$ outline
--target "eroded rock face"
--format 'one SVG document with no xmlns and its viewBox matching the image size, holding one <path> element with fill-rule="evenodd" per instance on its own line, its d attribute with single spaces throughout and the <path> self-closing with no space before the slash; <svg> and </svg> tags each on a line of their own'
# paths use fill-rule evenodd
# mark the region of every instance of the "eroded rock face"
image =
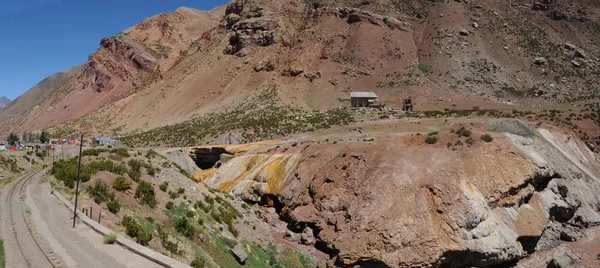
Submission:
<svg viewBox="0 0 600 268">
<path fill-rule="evenodd" d="M 279 26 L 279 20 L 271 14 L 258 5 L 254 5 L 250 2 L 245 0 L 238 0 L 231 3 L 227 8 L 224 20 L 225 27 L 230 31 L 229 38 L 229 44 L 224 51 L 226 54 L 244 56 L 245 54 L 242 50 L 247 47 L 254 45 L 263 46 L 269 46 L 277 43 L 276 31 Z"/>
<path fill-rule="evenodd" d="M 501 265 L 518 260 L 525 253 L 551 247 L 562 241 L 571 241 L 580 238 L 579 229 L 600 223 L 599 216 L 600 200 L 596 193 L 600 191 L 598 176 L 599 167 L 591 152 L 576 138 L 544 130 L 535 133 L 505 134 L 506 138 L 496 137 L 493 143 L 469 148 L 457 154 L 448 150 L 404 144 L 398 136 L 379 136 L 370 142 L 303 143 L 285 149 L 285 155 L 246 155 L 234 158 L 221 167 L 207 181 L 208 185 L 219 190 L 233 193 L 250 202 L 263 202 L 265 194 L 277 199 L 280 213 L 295 233 L 303 233 L 299 242 L 310 243 L 309 230 L 314 230 L 314 246 L 332 257 L 332 263 L 341 266 L 405 267 L 410 266 L 459 267 Z M 291 159 L 278 163 L 286 155 L 295 155 L 296 167 L 290 164 Z"/>
<path fill-rule="evenodd" d="M 99 50 L 90 56 L 88 61 L 84 66 L 79 78 L 82 82 L 82 88 L 91 88 L 98 92 L 109 91 L 122 81 L 135 81 L 145 74 L 151 73 L 157 70 L 156 58 L 152 57 L 140 48 L 134 46 L 134 41 L 122 38 L 114 37 L 109 38 L 105 38 L 101 40 Z"/>
</svg>

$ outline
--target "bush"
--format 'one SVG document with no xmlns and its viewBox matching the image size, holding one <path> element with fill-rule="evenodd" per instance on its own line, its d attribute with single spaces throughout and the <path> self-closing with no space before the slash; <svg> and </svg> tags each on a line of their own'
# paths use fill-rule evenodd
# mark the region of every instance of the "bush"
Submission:
<svg viewBox="0 0 600 268">
<path fill-rule="evenodd" d="M 117 200 L 112 200 L 107 203 L 107 207 L 110 212 L 116 214 L 119 212 L 122 206 L 120 202 Z"/>
<path fill-rule="evenodd" d="M 94 201 L 98 204 L 100 204 L 114 199 L 114 193 L 111 191 L 109 185 L 102 181 L 96 181 L 95 184 L 87 189 L 90 194 L 94 197 Z"/>
<path fill-rule="evenodd" d="M 104 244 L 113 244 L 115 243 L 117 239 L 117 235 L 114 233 L 109 233 L 104 235 Z"/>
<path fill-rule="evenodd" d="M 492 136 L 488 134 L 485 134 L 481 136 L 481 140 L 485 142 L 491 142 L 493 141 L 493 137 Z"/>
<path fill-rule="evenodd" d="M 465 142 L 466 142 L 466 144 L 470 146 L 473 145 L 474 142 L 472 138 L 468 138 Z"/>
<path fill-rule="evenodd" d="M 131 185 L 127 180 L 127 179 L 121 176 L 118 176 L 113 183 L 113 188 L 118 191 L 123 192 L 127 190 L 131 189 Z"/>
<path fill-rule="evenodd" d="M 115 148 L 117 149 L 112 149 L 111 152 L 112 153 L 116 154 L 123 157 L 128 157 L 130 156 L 128 150 L 124 148 Z"/>
<path fill-rule="evenodd" d="M 207 267 L 207 263 L 202 257 L 198 256 L 191 262 L 190 266 L 194 268 L 203 268 Z"/>
<path fill-rule="evenodd" d="M 195 232 L 195 228 L 193 226 L 189 221 L 187 217 L 182 217 L 175 223 L 175 227 L 176 231 L 180 233 L 189 238 L 193 237 Z"/>
<path fill-rule="evenodd" d="M 166 192 L 168 187 L 168 182 L 165 182 L 159 185 L 159 189 L 164 192 Z"/>
<path fill-rule="evenodd" d="M 436 136 L 428 136 L 425 138 L 425 142 L 428 144 L 433 144 L 437 143 L 438 139 Z"/>
<path fill-rule="evenodd" d="M 141 178 L 141 174 L 140 171 L 137 171 L 132 169 L 127 172 L 127 174 L 133 181 L 138 182 L 139 182 Z"/>
<path fill-rule="evenodd" d="M 122 223 L 126 230 L 126 234 L 131 237 L 136 239 L 136 242 L 142 245 L 147 246 L 148 244 L 152 239 L 152 233 L 148 230 L 144 229 L 136 220 L 129 216 L 125 216 L 122 221 Z"/>
<path fill-rule="evenodd" d="M 169 191 L 169 195 L 171 199 L 175 199 L 179 197 L 179 194 L 178 193 L 173 191 Z"/>
<path fill-rule="evenodd" d="M 462 128 L 457 131 L 458 136 L 469 137 L 470 137 L 472 133 L 471 132 L 471 131 L 464 128 L 465 127 L 460 127 Z"/>
<path fill-rule="evenodd" d="M 182 194 L 185 193 L 185 188 L 181 187 L 180 187 L 177 192 L 180 196 Z"/>
<path fill-rule="evenodd" d="M 419 64 L 418 67 L 418 69 L 424 73 L 427 73 L 431 71 L 432 67 L 430 65 L 426 64 Z"/>
<path fill-rule="evenodd" d="M 98 156 L 102 153 L 109 151 L 105 149 L 87 149 L 82 151 L 82 156 Z"/>
<path fill-rule="evenodd" d="M 145 181 L 140 181 L 138 184 L 135 195 L 135 198 L 139 199 L 141 204 L 146 205 L 147 205 L 152 208 L 155 208 L 157 203 L 155 196 L 154 188 L 153 185 Z"/>
<path fill-rule="evenodd" d="M 140 170 L 143 165 L 144 164 L 140 161 L 136 159 L 132 159 L 128 161 L 128 165 L 130 166 L 132 170 L 136 171 L 140 171 Z"/>
<path fill-rule="evenodd" d="M 170 201 L 166 203 L 166 209 L 169 209 L 167 210 L 173 209 L 174 205 L 174 203 Z"/>
</svg>

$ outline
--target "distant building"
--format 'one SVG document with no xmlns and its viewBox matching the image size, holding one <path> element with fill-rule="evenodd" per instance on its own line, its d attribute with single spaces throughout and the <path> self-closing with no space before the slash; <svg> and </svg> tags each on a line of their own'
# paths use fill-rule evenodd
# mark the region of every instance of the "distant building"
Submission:
<svg viewBox="0 0 600 268">
<path fill-rule="evenodd" d="M 354 107 L 368 107 L 379 106 L 380 104 L 378 96 L 375 93 L 371 92 L 351 92 L 351 105 Z"/>
<path fill-rule="evenodd" d="M 106 136 L 100 136 L 95 138 L 94 139 L 94 143 L 98 145 L 116 145 L 117 143 L 117 141 L 110 138 Z"/>
</svg>

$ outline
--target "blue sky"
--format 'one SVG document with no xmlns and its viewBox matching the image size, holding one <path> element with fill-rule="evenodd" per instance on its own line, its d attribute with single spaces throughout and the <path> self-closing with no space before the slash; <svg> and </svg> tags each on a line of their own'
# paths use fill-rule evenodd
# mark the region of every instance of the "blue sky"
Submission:
<svg viewBox="0 0 600 268">
<path fill-rule="evenodd" d="M 88 56 L 97 49 L 102 38 L 111 36 L 139 22 L 145 18 L 167 11 L 172 11 L 181 6 L 191 7 L 203 10 L 208 10 L 228 2 L 223 0 L 63 0 L 0 0 L 0 96 L 6 96 L 13 100 L 27 90 L 49 75 L 83 63 L 87 60 Z"/>
</svg>

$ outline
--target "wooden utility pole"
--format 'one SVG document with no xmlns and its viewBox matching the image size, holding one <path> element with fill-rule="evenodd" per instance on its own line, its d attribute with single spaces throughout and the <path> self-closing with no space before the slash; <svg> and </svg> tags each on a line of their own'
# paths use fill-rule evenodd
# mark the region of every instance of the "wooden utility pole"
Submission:
<svg viewBox="0 0 600 268">
<path fill-rule="evenodd" d="M 77 215 L 78 192 L 79 188 L 81 165 L 82 152 L 83 140 L 84 136 L 82 132 L 81 137 L 79 154 L 78 167 L 78 169 L 76 187 L 76 192 L 74 208 L 73 224 L 73 228 L 75 228 L 76 221 Z"/>
</svg>

